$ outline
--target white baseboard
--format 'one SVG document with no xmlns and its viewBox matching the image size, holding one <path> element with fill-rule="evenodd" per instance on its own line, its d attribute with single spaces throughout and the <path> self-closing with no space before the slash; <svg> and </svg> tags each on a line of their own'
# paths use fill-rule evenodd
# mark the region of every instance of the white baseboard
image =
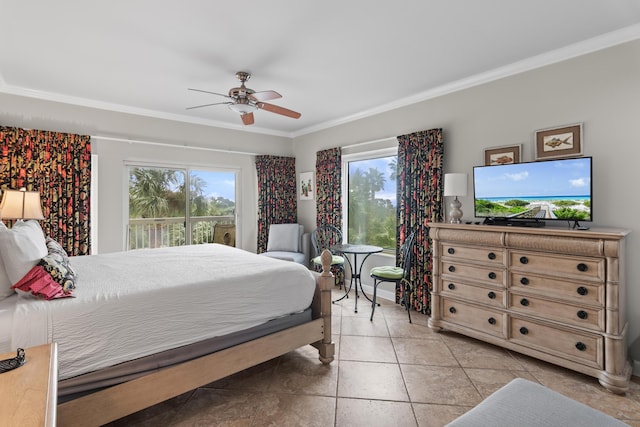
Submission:
<svg viewBox="0 0 640 427">
<path fill-rule="evenodd" d="M 395 292 L 389 291 L 378 287 L 376 298 L 379 299 L 381 298 L 392 302 L 395 302 Z M 362 289 L 368 294 L 366 295 L 372 296 L 373 292 L 373 287 L 374 286 L 370 285 L 363 284 Z"/>
</svg>

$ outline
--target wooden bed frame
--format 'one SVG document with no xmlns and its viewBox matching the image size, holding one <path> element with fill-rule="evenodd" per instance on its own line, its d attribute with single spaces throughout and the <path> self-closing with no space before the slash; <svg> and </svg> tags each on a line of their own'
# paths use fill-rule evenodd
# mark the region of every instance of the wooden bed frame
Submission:
<svg viewBox="0 0 640 427">
<path fill-rule="evenodd" d="M 331 324 L 331 291 L 334 285 L 334 278 L 330 272 L 331 254 L 326 249 L 322 254 L 323 270 L 316 282 L 316 289 L 312 304 L 312 321 L 189 361 L 132 380 L 58 405 L 57 410 L 57 426 L 100 426 L 194 389 L 274 358 L 308 344 L 312 345 L 318 349 L 320 362 L 327 365 L 333 361 L 335 347 L 332 341 Z"/>
</svg>

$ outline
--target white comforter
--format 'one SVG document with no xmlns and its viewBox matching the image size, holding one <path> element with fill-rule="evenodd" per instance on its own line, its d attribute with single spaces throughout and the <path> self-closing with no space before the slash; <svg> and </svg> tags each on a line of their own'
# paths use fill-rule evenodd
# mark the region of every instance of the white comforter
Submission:
<svg viewBox="0 0 640 427">
<path fill-rule="evenodd" d="M 146 355 L 252 327 L 278 317 L 303 310 L 311 305 L 316 282 L 311 272 L 299 264 L 260 256 L 238 249 L 216 244 L 210 244 L 117 253 L 72 258 L 71 263 L 78 276 L 75 298 L 46 301 L 23 295 L 4 300 L 0 306 L 0 337 L 11 335 L 11 351 L 53 341 L 58 343 L 60 380 Z"/>
</svg>

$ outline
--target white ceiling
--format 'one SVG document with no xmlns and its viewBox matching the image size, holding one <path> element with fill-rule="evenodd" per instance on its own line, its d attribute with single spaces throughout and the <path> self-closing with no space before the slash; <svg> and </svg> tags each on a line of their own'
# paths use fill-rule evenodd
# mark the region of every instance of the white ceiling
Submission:
<svg viewBox="0 0 640 427">
<path fill-rule="evenodd" d="M 119 0 L 105 1 L 69 0 L 0 0 L 0 92 L 203 124 L 293 137 L 479 83 L 640 37 L 640 0 L 547 0 L 525 1 L 503 0 L 240 0 Z M 221 93 L 238 85 L 234 72 L 244 70 L 254 74 L 246 86 L 257 91 L 277 90 L 283 98 L 269 102 L 303 113 L 297 120 L 257 110 L 254 126 L 243 127 L 238 115 L 222 105 L 187 111 L 185 107 L 221 101 L 225 98 L 186 90 L 191 87 Z"/>
</svg>

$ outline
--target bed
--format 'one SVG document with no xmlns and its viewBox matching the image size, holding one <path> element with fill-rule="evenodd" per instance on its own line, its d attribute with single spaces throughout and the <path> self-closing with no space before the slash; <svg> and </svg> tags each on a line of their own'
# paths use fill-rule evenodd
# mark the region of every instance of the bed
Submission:
<svg viewBox="0 0 640 427">
<path fill-rule="evenodd" d="M 101 425 L 288 352 L 309 343 L 318 348 L 320 360 L 327 365 L 333 360 L 334 346 L 331 340 L 331 291 L 333 280 L 327 267 L 319 276 L 298 264 L 256 255 L 239 249 L 218 244 L 207 244 L 70 258 L 77 277 L 73 297 L 48 301 L 25 295 L 15 295 L 0 301 L 0 350 L 10 351 L 50 342 L 58 342 L 59 378 L 58 425 Z M 325 262 L 330 263 L 331 256 L 327 252 Z"/>
</svg>

